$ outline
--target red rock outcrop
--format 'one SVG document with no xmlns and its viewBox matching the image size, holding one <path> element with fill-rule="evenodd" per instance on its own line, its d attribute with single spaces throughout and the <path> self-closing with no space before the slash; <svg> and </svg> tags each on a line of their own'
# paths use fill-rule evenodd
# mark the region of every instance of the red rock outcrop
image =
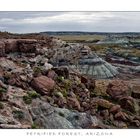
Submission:
<svg viewBox="0 0 140 140">
<path fill-rule="evenodd" d="M 6 53 L 17 52 L 29 53 L 27 52 L 31 53 L 35 53 L 37 48 L 40 47 L 39 42 L 38 44 L 37 40 L 33 39 L 3 39 L 5 40 L 1 40 L 0 43 L 0 56 L 2 56 Z"/>
<path fill-rule="evenodd" d="M 18 50 L 17 40 L 13 39 L 6 39 L 5 41 L 4 39 L 5 47 L 5 52 L 8 53 L 13 52 L 17 52 Z"/>
<path fill-rule="evenodd" d="M 20 52 L 26 53 L 31 52 L 29 53 L 34 53 L 35 52 L 38 45 L 37 42 L 37 40 L 31 39 L 23 39 L 21 40 L 17 40 L 18 48 Z"/>
</svg>

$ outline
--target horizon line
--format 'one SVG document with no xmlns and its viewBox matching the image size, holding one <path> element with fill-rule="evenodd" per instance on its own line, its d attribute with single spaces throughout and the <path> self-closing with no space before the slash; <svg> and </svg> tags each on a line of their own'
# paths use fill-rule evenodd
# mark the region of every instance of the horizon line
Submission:
<svg viewBox="0 0 140 140">
<path fill-rule="evenodd" d="M 48 33 L 46 32 L 55 33 L 62 33 L 60 32 L 69 33 L 69 32 L 78 33 L 78 32 L 81 33 L 140 33 L 140 31 L 120 31 L 122 32 L 118 31 L 119 32 L 113 31 L 46 31 L 32 32 L 20 33 L 16 32 L 2 31 L 0 31 L 1 32 L 5 32 L 13 34 L 25 34 L 38 33 Z"/>
</svg>

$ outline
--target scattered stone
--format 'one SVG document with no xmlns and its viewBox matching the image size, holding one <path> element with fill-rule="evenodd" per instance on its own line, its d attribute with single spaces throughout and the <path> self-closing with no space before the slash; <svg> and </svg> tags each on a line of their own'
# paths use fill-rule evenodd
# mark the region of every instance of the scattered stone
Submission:
<svg viewBox="0 0 140 140">
<path fill-rule="evenodd" d="M 134 98 L 136 98 L 140 99 L 140 86 L 136 85 L 137 86 L 133 86 L 132 89 L 132 95 L 130 95 Z"/>
<path fill-rule="evenodd" d="M 101 116 L 105 117 L 103 118 L 106 119 L 109 117 L 109 112 L 106 108 L 105 110 L 103 110 L 100 112 Z"/>
<path fill-rule="evenodd" d="M 56 71 L 50 70 L 49 70 L 47 74 L 47 77 L 52 79 L 55 80 L 56 80 L 57 76 L 58 75 L 54 72 Z"/>
<path fill-rule="evenodd" d="M 111 107 L 109 111 L 109 112 L 114 114 L 115 113 L 119 112 L 121 110 L 121 106 L 119 105 L 115 105 Z"/>
<path fill-rule="evenodd" d="M 119 76 L 118 69 L 121 73 L 121 65 L 117 70 L 115 66 L 113 66 L 96 55 L 95 53 L 91 52 L 90 48 L 81 44 L 73 43 L 75 44 L 70 44 L 54 37 L 31 35 L 28 40 L 23 34 L 22 40 L 19 36 L 12 37 L 18 39 L 1 39 L 0 42 L 0 128 L 22 128 L 36 128 L 59 129 L 65 129 L 100 128 L 140 128 L 140 121 L 139 114 L 140 116 L 139 85 L 134 81 L 120 80 L 123 76 L 118 79 L 114 76 Z M 132 67 L 131 71 L 135 72 Z M 138 74 L 137 70 L 136 74 Z"/>
<path fill-rule="evenodd" d="M 57 68 L 53 68 L 53 69 L 58 76 L 62 76 L 67 79 L 69 78 L 69 72 L 67 67 L 59 67 Z"/>
<path fill-rule="evenodd" d="M 115 119 L 124 121 L 128 121 L 128 115 L 125 113 L 121 111 L 117 113 L 116 113 L 114 117 Z"/>
<path fill-rule="evenodd" d="M 110 82 L 107 88 L 107 92 L 113 99 L 117 99 L 123 96 L 129 96 L 131 94 L 130 91 L 130 90 L 127 84 L 120 80 L 113 80 L 115 81 L 111 81 L 111 84 Z"/>
<path fill-rule="evenodd" d="M 5 44 L 4 43 L 0 41 L 0 57 L 4 57 L 5 55 Z"/>
<path fill-rule="evenodd" d="M 140 127 L 140 121 L 136 120 L 132 120 L 134 121 L 131 121 L 130 125 L 138 127 Z"/>
<path fill-rule="evenodd" d="M 122 121 L 119 121 L 115 120 L 114 122 L 113 120 L 113 124 L 118 128 L 122 128 L 124 129 L 128 128 L 126 123 Z"/>
<path fill-rule="evenodd" d="M 97 104 L 99 108 L 100 107 L 105 109 L 109 109 L 114 105 L 108 101 L 104 99 L 94 98 L 93 100 L 92 98 L 91 105 L 93 104 L 93 105 Z"/>
<path fill-rule="evenodd" d="M 7 87 L 0 79 L 0 88 L 2 88 L 6 89 Z"/>
<path fill-rule="evenodd" d="M 5 58 L 0 58 L 0 67 L 6 71 L 11 71 L 16 69 L 19 68 L 14 62 Z"/>
<path fill-rule="evenodd" d="M 73 108 L 77 110 L 80 110 L 81 106 L 80 108 L 80 104 L 79 101 L 75 98 L 67 97 L 67 102 L 68 106 L 72 109 Z"/>
<path fill-rule="evenodd" d="M 52 69 L 54 67 L 52 65 L 47 62 L 45 62 L 44 66 L 46 71 Z"/>
<path fill-rule="evenodd" d="M 121 107 L 131 112 L 135 113 L 139 112 L 139 106 L 136 100 L 130 96 L 126 96 L 128 97 L 123 97 L 119 99 L 119 104 L 120 102 Z"/>
</svg>

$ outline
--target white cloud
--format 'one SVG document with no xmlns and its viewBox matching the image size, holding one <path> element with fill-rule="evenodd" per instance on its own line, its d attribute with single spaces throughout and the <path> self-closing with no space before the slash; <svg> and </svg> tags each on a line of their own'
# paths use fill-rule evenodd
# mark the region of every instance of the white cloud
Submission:
<svg viewBox="0 0 140 140">
<path fill-rule="evenodd" d="M 37 13 L 35 14 L 40 16 L 27 18 L 26 17 L 22 19 L 18 19 L 4 18 L 0 19 L 0 22 L 8 22 L 12 24 L 41 24 L 55 22 L 70 22 L 68 21 L 73 22 L 71 21 L 76 22 L 80 22 L 78 23 L 83 22 L 83 23 L 90 22 L 98 22 L 104 19 L 105 18 L 110 18 L 114 17 L 113 14 L 112 14 L 108 12 L 91 12 L 93 13 L 89 12 L 65 12 L 59 15 L 47 16 L 41 16 L 41 14 L 37 14 Z"/>
<path fill-rule="evenodd" d="M 0 30 L 6 30 L 12 32 L 33 32 L 48 31 L 46 30 L 53 31 L 71 31 L 75 30 L 80 31 L 98 31 L 102 32 L 113 31 L 117 32 L 117 31 L 121 32 L 128 31 L 140 31 L 140 12 L 0 12 L 0 26 L 6 28 L 0 28 Z"/>
<path fill-rule="evenodd" d="M 2 30 L 6 29 L 6 27 L 0 26 L 0 30 Z"/>
<path fill-rule="evenodd" d="M 14 20 L 10 18 L 2 18 L 1 20 L 0 18 L 0 22 L 13 22 Z"/>
</svg>

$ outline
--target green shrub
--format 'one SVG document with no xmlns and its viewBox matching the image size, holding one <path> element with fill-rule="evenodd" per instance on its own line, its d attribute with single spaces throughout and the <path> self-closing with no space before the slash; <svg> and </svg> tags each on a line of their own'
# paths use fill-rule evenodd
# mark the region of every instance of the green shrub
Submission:
<svg viewBox="0 0 140 140">
<path fill-rule="evenodd" d="M 73 117 L 77 120 L 79 120 L 79 116 L 77 115 L 76 115 Z"/>
<path fill-rule="evenodd" d="M 69 90 L 72 84 L 72 82 L 71 81 L 67 79 L 68 80 L 65 80 L 64 86 L 66 90 Z"/>
<path fill-rule="evenodd" d="M 4 75 L 4 79 L 9 80 L 11 76 L 11 73 L 5 72 Z"/>
<path fill-rule="evenodd" d="M 40 97 L 40 96 L 37 92 L 33 90 L 34 91 L 29 91 L 27 92 L 28 96 L 34 99 Z"/>
<path fill-rule="evenodd" d="M 32 102 L 32 98 L 29 96 L 23 96 L 23 101 L 27 104 L 31 104 Z"/>
<path fill-rule="evenodd" d="M 23 99 L 26 104 L 31 104 L 32 103 L 32 99 L 35 99 L 40 97 L 40 96 L 37 92 L 33 90 L 34 91 L 28 91 L 27 94 L 29 95 L 23 96 Z"/>
<path fill-rule="evenodd" d="M 0 100 L 3 100 L 3 96 L 4 97 L 6 96 L 4 95 L 7 91 L 7 89 L 3 88 L 0 87 Z"/>
<path fill-rule="evenodd" d="M 23 119 L 24 117 L 24 113 L 23 112 L 18 110 L 14 110 L 13 113 L 14 117 L 19 119 Z"/>
<path fill-rule="evenodd" d="M 61 117 L 65 117 L 65 115 L 61 112 L 59 112 L 59 114 Z"/>
<path fill-rule="evenodd" d="M 33 68 L 34 75 L 37 75 L 42 73 L 43 71 L 41 67 L 38 66 Z"/>
<path fill-rule="evenodd" d="M 4 109 L 4 107 L 3 103 L 0 102 L 0 109 Z"/>
<path fill-rule="evenodd" d="M 62 89 L 61 92 L 65 98 L 66 96 L 67 98 L 67 90 L 66 89 Z"/>
<path fill-rule="evenodd" d="M 0 93 L 6 93 L 8 91 L 4 88 L 1 88 L 0 86 Z"/>
<path fill-rule="evenodd" d="M 38 128 L 37 124 L 33 123 L 31 127 L 33 129 L 38 129 Z"/>
<path fill-rule="evenodd" d="M 64 77 L 62 76 L 58 76 L 57 79 L 58 82 L 63 82 L 64 81 Z"/>
</svg>

